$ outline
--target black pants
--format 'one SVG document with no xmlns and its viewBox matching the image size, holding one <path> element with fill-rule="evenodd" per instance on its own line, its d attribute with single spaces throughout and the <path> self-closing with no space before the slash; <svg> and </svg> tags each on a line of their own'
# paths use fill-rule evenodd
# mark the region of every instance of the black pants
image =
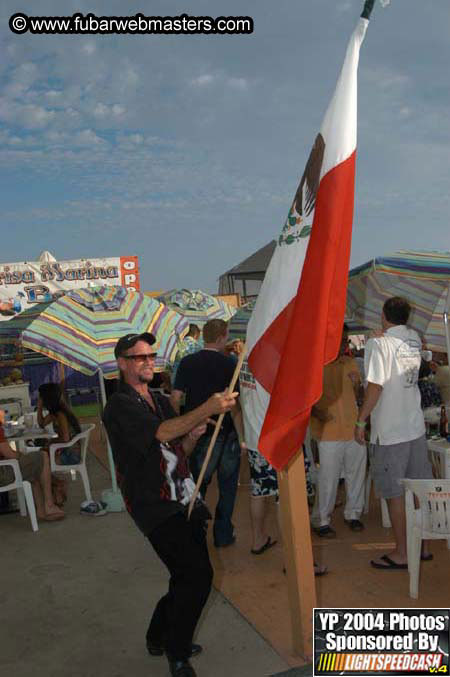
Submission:
<svg viewBox="0 0 450 677">
<path fill-rule="evenodd" d="M 206 542 L 205 532 L 195 528 L 195 524 L 187 520 L 184 513 L 176 513 L 150 534 L 149 539 L 157 554 L 167 567 L 170 573 L 169 589 L 167 594 L 158 601 L 147 632 L 147 638 L 156 644 L 164 646 L 171 657 L 178 660 L 183 660 L 189 657 L 193 635 L 198 621 L 211 589 L 213 573 Z"/>
</svg>

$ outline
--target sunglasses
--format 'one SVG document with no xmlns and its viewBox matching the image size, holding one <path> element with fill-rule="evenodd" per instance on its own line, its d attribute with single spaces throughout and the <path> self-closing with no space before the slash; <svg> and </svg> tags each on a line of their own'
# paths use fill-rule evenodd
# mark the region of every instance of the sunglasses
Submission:
<svg viewBox="0 0 450 677">
<path fill-rule="evenodd" d="M 127 360 L 132 360 L 138 364 L 144 364 L 147 360 L 152 361 L 153 361 L 157 358 L 157 354 L 156 352 L 154 353 L 143 354 L 131 355 L 123 355 L 122 357 Z"/>
</svg>

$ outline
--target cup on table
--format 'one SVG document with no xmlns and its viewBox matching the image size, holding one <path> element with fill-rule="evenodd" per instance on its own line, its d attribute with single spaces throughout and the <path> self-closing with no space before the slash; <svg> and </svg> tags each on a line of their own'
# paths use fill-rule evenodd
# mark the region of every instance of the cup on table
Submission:
<svg viewBox="0 0 450 677">
<path fill-rule="evenodd" d="M 24 416 L 24 423 L 25 429 L 29 430 L 29 429 L 33 428 L 34 420 L 34 418 L 33 413 L 25 413 Z"/>
</svg>

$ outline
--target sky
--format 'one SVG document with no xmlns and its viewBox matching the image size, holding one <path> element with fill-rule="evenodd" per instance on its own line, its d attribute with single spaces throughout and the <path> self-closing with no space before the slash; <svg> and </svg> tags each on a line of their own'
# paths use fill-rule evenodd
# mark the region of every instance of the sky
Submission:
<svg viewBox="0 0 450 677">
<path fill-rule="evenodd" d="M 0 263 L 36 260 L 47 249 L 59 260 L 127 255 L 139 256 L 142 289 L 197 288 L 216 293 L 219 276 L 280 234 L 313 141 L 335 87 L 348 40 L 362 9 L 363 0 L 199 0 L 181 3 L 176 0 L 154 0 L 139 4 L 127 0 L 60 2 L 44 0 L 21 7 L 16 1 L 3 0 L 0 10 Z M 450 105 L 450 3 L 446 0 L 394 0 L 384 9 L 377 0 L 361 52 L 359 73 L 358 152 L 351 267 L 401 249 L 449 250 Z M 19 11 L 40 16 L 84 14 L 131 16 L 139 12 L 149 16 L 251 16 L 255 24 L 252 35 L 16 35 L 8 27 L 9 16 Z"/>
</svg>

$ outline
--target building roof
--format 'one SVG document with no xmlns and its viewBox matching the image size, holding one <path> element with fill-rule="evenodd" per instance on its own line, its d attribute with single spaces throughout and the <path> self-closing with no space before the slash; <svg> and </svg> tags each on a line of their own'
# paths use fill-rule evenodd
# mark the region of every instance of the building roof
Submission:
<svg viewBox="0 0 450 677">
<path fill-rule="evenodd" d="M 259 279 L 263 278 L 271 259 L 276 246 L 276 241 L 273 240 L 245 259 L 237 265 L 223 274 L 223 276 L 232 276 L 236 278 Z"/>
</svg>

